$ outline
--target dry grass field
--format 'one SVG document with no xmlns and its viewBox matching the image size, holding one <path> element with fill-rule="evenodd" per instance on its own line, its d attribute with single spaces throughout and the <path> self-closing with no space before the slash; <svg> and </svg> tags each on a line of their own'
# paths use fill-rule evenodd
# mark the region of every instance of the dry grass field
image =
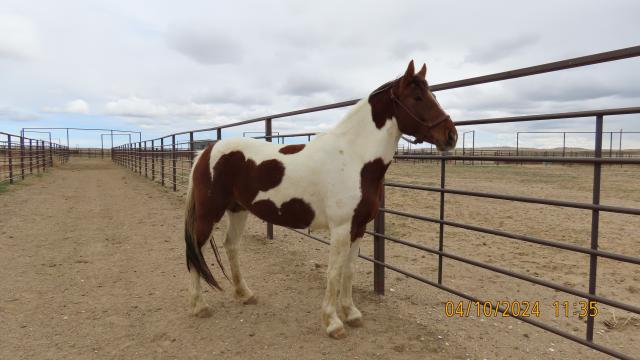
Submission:
<svg viewBox="0 0 640 360">
<path fill-rule="evenodd" d="M 325 337 L 319 325 L 319 307 L 323 291 L 328 249 L 323 245 L 284 228 L 276 228 L 274 242 L 265 241 L 265 224 L 254 218 L 249 222 L 243 255 L 248 282 L 261 300 L 256 307 L 235 304 L 230 294 L 209 291 L 204 295 L 214 309 L 214 317 L 202 320 L 189 316 L 182 238 L 182 192 L 172 193 L 104 159 L 75 159 L 43 178 L 34 178 L 0 196 L 0 201 L 16 210 L 0 217 L 1 260 L 4 277 L 0 285 L 0 331 L 3 335 L 0 358 L 211 358 L 342 358 L 421 359 L 425 358 L 488 359 L 599 359 L 607 356 L 512 318 L 475 316 L 447 318 L 444 303 L 461 299 L 388 270 L 384 298 L 372 294 L 372 264 L 358 260 L 354 296 L 365 317 L 365 328 L 349 329 L 347 339 L 337 342 Z M 459 196 L 446 194 L 445 218 L 450 220 L 589 247 L 591 211 Z M 445 251 L 586 291 L 588 284 L 588 256 L 446 226 Z M 447 165 L 447 187 L 459 189 L 577 201 L 591 202 L 592 166 L 469 166 Z M 555 316 L 553 301 L 578 301 L 575 297 L 454 261 L 444 259 L 444 284 L 487 300 L 525 300 L 541 304 L 539 320 L 584 337 L 585 321 L 575 316 Z M 631 355 L 640 353 L 640 318 L 599 304 L 595 340 Z M 603 259 L 599 261 L 597 294 L 640 306 L 640 267 Z M 603 166 L 602 204 L 640 208 L 640 166 Z M 640 257 L 638 216 L 601 213 L 600 248 Z M 386 208 L 437 217 L 439 194 L 387 187 Z M 437 276 L 437 256 L 387 242 L 387 262 L 434 280 Z M 437 249 L 438 225 L 387 214 L 387 234 Z M 390 166 L 387 180 L 437 186 L 440 178 L 439 165 L 399 161 Z M 371 236 L 363 241 L 362 254 L 372 255 Z M 216 227 L 215 238 L 222 239 L 225 225 Z M 43 206 L 29 208 L 32 199 L 40 199 Z"/>
</svg>

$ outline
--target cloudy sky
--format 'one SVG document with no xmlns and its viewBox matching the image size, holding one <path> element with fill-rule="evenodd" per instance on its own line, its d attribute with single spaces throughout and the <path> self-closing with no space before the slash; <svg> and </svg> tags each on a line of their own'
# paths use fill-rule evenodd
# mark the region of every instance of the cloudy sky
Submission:
<svg viewBox="0 0 640 360">
<path fill-rule="evenodd" d="M 49 127 L 64 126 L 127 129 L 142 132 L 145 139 L 188 129 L 203 128 L 269 114 L 362 97 L 382 83 L 402 73 L 410 59 L 428 63 L 428 80 L 433 84 L 626 47 L 640 45 L 640 1 L 618 1 L 368 1 L 137 1 L 133 0 L 71 1 L 0 0 L 0 131 L 18 133 L 22 127 Z M 640 59 L 629 59 L 606 64 L 438 93 L 438 99 L 457 121 L 494 116 L 633 106 L 640 105 Z M 472 127 L 463 130 L 476 130 L 476 146 L 514 145 L 514 131 L 539 130 L 592 130 L 593 119 L 516 125 Z M 327 130 L 344 115 L 345 109 L 274 121 L 274 130 L 285 133 Z M 640 131 L 639 115 L 606 119 L 605 130 Z M 562 137 L 537 137 L 532 135 L 523 139 L 531 146 L 560 146 Z M 72 133 L 71 145 L 100 144 L 99 134 Z M 589 146 L 591 138 L 568 136 L 569 146 Z M 640 136 L 627 136 L 624 145 L 640 147 Z M 241 131 L 259 130 L 261 126 L 246 126 Z M 52 135 L 65 141 L 63 132 Z"/>
</svg>

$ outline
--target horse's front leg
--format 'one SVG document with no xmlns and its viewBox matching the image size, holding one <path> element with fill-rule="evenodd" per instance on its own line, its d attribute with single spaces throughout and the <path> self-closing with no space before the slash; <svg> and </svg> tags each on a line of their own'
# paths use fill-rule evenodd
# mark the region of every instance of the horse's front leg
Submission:
<svg viewBox="0 0 640 360">
<path fill-rule="evenodd" d="M 338 339 L 342 338 L 346 335 L 343 324 L 337 314 L 337 300 L 339 288 L 345 263 L 349 256 L 350 240 L 350 224 L 344 224 L 339 226 L 331 227 L 331 239 L 329 261 L 327 273 L 327 286 L 322 306 L 322 321 L 327 333 L 330 337 Z"/>
<path fill-rule="evenodd" d="M 352 295 L 352 286 L 354 274 L 354 263 L 359 253 L 360 237 L 350 244 L 351 245 L 348 256 L 343 266 L 341 282 L 341 288 L 339 296 L 339 300 L 341 308 L 345 321 L 349 326 L 356 327 L 362 326 L 362 314 L 356 307 L 353 302 Z"/>
</svg>

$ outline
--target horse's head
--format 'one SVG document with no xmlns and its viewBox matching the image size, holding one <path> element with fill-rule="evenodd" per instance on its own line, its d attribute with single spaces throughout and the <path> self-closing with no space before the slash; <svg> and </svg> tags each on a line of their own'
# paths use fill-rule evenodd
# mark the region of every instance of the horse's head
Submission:
<svg viewBox="0 0 640 360">
<path fill-rule="evenodd" d="M 390 101 L 386 103 L 391 105 L 391 113 L 396 120 L 401 133 L 415 137 L 416 143 L 420 143 L 426 141 L 435 145 L 441 151 L 446 151 L 455 148 L 458 136 L 455 126 L 449 115 L 444 111 L 429 88 L 426 78 L 426 65 L 423 65 L 419 72 L 415 73 L 413 60 L 411 61 L 403 76 L 376 91 L 372 95 L 378 93 L 383 97 L 382 93 L 386 93 Z"/>
</svg>

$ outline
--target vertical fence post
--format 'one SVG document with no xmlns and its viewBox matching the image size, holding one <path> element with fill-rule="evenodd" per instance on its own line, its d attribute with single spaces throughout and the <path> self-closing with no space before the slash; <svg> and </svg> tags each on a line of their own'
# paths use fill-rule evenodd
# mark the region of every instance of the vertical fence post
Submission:
<svg viewBox="0 0 640 360">
<path fill-rule="evenodd" d="M 35 160 L 36 170 L 37 174 L 40 174 L 40 153 L 39 140 L 35 140 Z"/>
<path fill-rule="evenodd" d="M 24 137 L 21 136 L 20 139 L 20 159 L 21 179 L 23 179 L 24 181 L 25 175 L 24 156 Z"/>
<path fill-rule="evenodd" d="M 34 145 L 33 154 L 33 158 L 36 171 L 36 174 L 39 174 L 40 171 L 39 166 L 39 142 L 38 140 L 34 140 L 35 144 Z"/>
<path fill-rule="evenodd" d="M 385 291 L 385 267 L 382 265 L 374 262 L 373 269 L 374 292 L 380 295 L 384 295 Z M 385 240 L 382 236 L 374 235 L 374 243 L 373 256 L 375 260 L 384 263 L 385 261 Z M 374 219 L 374 232 L 381 235 L 385 235 L 385 213 L 379 209 Z M 384 178 L 381 189 L 379 201 L 380 203 L 379 208 L 385 208 L 385 193 Z"/>
<path fill-rule="evenodd" d="M 187 176 L 190 176 L 190 170 L 193 168 L 194 164 L 195 153 L 194 138 L 193 132 L 189 132 L 189 148 L 190 160 L 189 165 L 190 163 L 189 171 L 187 172 Z M 187 186 L 190 179 L 188 177 L 187 179 Z"/>
<path fill-rule="evenodd" d="M 29 168 L 30 174 L 33 174 L 33 152 L 32 139 L 29 139 Z"/>
<path fill-rule="evenodd" d="M 44 141 L 41 141 L 41 156 L 42 160 L 43 172 L 46 172 L 46 158 L 45 145 Z"/>
<path fill-rule="evenodd" d="M 148 177 L 148 172 L 147 155 L 147 141 L 144 141 L 144 151 L 143 149 L 144 157 L 144 171 L 145 177 Z"/>
<path fill-rule="evenodd" d="M 600 204 L 601 167 L 601 163 L 594 163 L 593 192 L 593 200 L 592 202 L 595 206 Z M 597 115 L 596 120 L 595 149 L 595 158 L 602 158 L 603 115 Z M 599 209 L 592 209 L 591 237 L 591 250 L 598 250 L 599 222 Z M 589 281 L 589 295 L 596 295 L 597 263 L 597 255 L 590 254 Z M 586 337 L 587 341 L 593 342 L 594 316 L 587 316 L 587 326 Z M 589 303 L 594 300 L 588 298 Z"/>
<path fill-rule="evenodd" d="M 609 154 L 609 158 L 613 157 L 612 156 L 612 149 L 613 135 L 613 131 L 611 131 L 610 134 Z"/>
<path fill-rule="evenodd" d="M 172 161 L 172 173 L 173 191 L 177 191 L 176 180 L 176 150 L 175 135 L 172 135 L 172 151 L 171 155 Z"/>
<path fill-rule="evenodd" d="M 194 151 L 194 139 L 193 132 L 190 132 L 189 135 L 189 147 L 191 168 L 193 165 L 193 160 L 195 156 Z"/>
<path fill-rule="evenodd" d="M 217 130 L 217 140 L 221 140 L 222 138 L 222 130 L 223 129 L 219 128 Z"/>
<path fill-rule="evenodd" d="M 142 143 L 140 140 L 137 145 L 136 153 L 137 155 L 137 171 L 141 176 L 142 172 Z"/>
<path fill-rule="evenodd" d="M 164 186 L 165 184 L 165 172 L 164 159 L 165 155 L 164 150 L 164 138 L 161 138 L 160 141 L 160 146 L 161 166 L 160 171 L 161 175 L 161 185 Z"/>
<path fill-rule="evenodd" d="M 53 151 L 52 144 L 53 143 L 49 142 L 49 156 L 50 166 L 53 167 Z"/>
<path fill-rule="evenodd" d="M 11 135 L 7 135 L 7 152 L 8 156 L 9 176 L 9 183 L 12 184 L 14 183 L 13 176 L 13 164 L 12 157 L 13 159 L 12 148 Z"/>
<path fill-rule="evenodd" d="M 440 165 L 440 185 L 441 189 L 440 194 L 439 224 L 439 238 L 438 249 L 441 253 L 444 249 L 444 224 L 445 196 L 444 190 L 445 186 L 445 182 L 446 160 L 442 158 Z M 443 258 L 440 253 L 438 256 L 438 284 L 442 284 L 443 266 Z M 441 155 L 446 157 L 446 152 Z"/>
<path fill-rule="evenodd" d="M 475 130 L 473 130 L 472 133 L 472 156 L 475 156 Z M 473 158 L 471 162 L 473 166 L 475 162 L 475 160 L 473 160 Z"/>
<path fill-rule="evenodd" d="M 155 140 L 151 140 L 151 175 L 152 181 L 155 181 Z"/>
<path fill-rule="evenodd" d="M 132 161 L 133 159 L 132 166 L 132 170 L 133 172 L 137 172 L 137 160 L 138 162 L 137 153 L 137 145 L 138 144 L 134 143 L 132 145 Z"/>
<path fill-rule="evenodd" d="M 265 140 L 269 142 L 272 142 L 272 120 L 269 118 L 265 120 Z M 267 239 L 271 240 L 274 238 L 273 235 L 273 224 L 268 222 L 267 225 Z"/>
<path fill-rule="evenodd" d="M 463 132 L 462 147 L 462 156 L 464 157 L 466 155 L 465 140 L 466 132 Z M 465 161 L 466 160 L 463 160 L 463 165 Z"/>
<path fill-rule="evenodd" d="M 113 129 L 111 129 L 110 132 L 110 139 L 111 149 L 115 148 L 114 147 L 113 136 Z M 113 160 L 114 155 L 111 151 L 111 157 Z M 120 145 L 119 150 L 123 149 L 122 148 Z M 121 156 L 121 154 L 118 155 Z"/>
</svg>

